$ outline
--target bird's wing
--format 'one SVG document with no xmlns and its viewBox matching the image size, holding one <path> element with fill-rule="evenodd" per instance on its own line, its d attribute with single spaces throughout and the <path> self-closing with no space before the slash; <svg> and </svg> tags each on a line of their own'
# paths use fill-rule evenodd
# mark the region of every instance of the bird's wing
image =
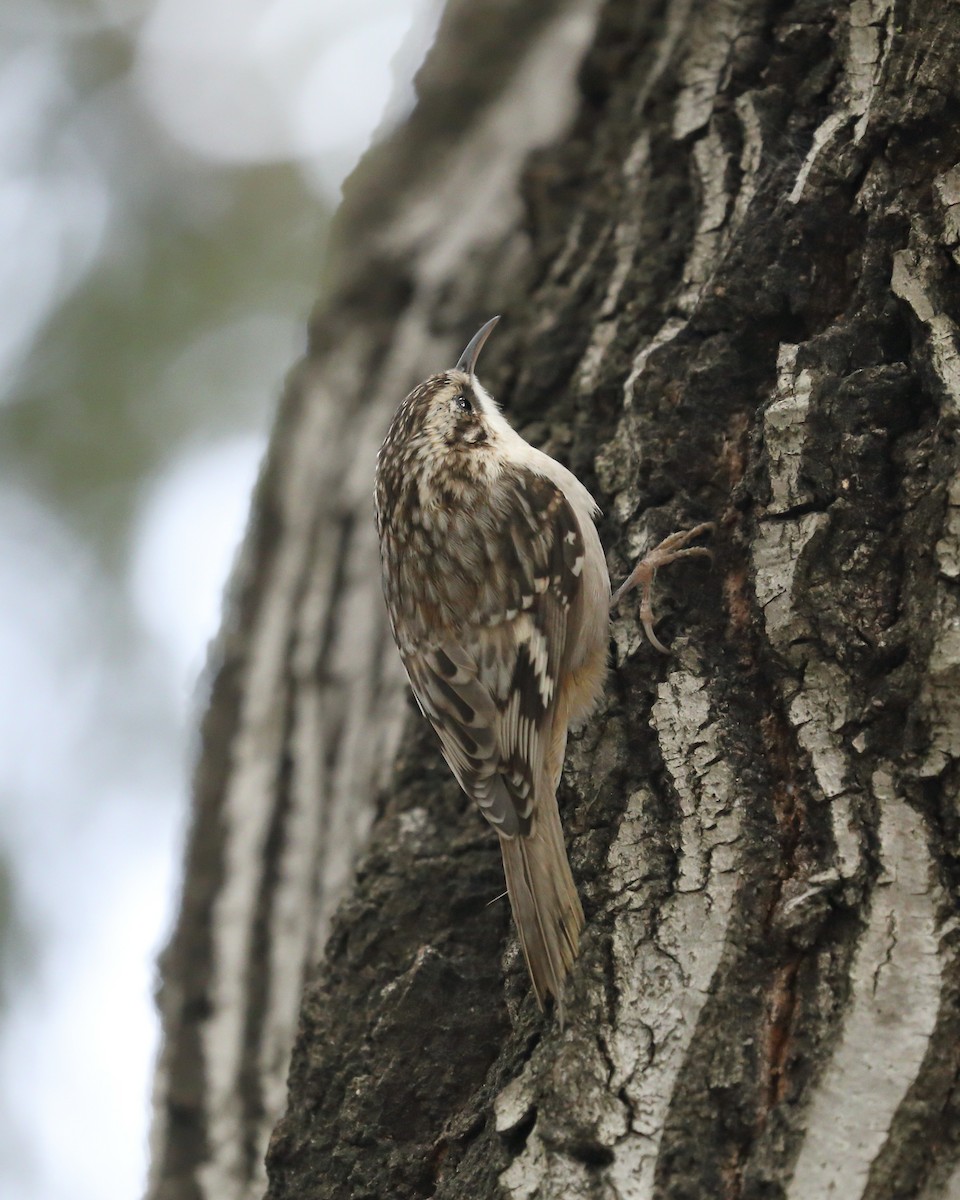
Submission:
<svg viewBox="0 0 960 1200">
<path fill-rule="evenodd" d="M 404 652 L 404 663 L 419 704 L 440 737 L 444 756 L 462 786 L 497 831 L 508 838 L 529 832 L 537 781 L 542 772 L 571 632 L 570 621 L 582 579 L 585 549 L 577 519 L 560 489 L 544 477 L 527 470 L 499 483 L 493 502 L 491 524 L 480 532 L 489 544 L 483 556 L 490 566 L 471 623 Z"/>
</svg>

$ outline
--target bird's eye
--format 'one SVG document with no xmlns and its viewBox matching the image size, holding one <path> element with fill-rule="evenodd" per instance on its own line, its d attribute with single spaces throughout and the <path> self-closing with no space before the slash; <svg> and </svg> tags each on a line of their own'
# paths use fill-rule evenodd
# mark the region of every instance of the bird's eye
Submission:
<svg viewBox="0 0 960 1200">
<path fill-rule="evenodd" d="M 454 404 L 457 410 L 462 413 L 468 413 L 472 411 L 472 405 L 465 395 L 459 393 L 454 400 Z"/>
</svg>

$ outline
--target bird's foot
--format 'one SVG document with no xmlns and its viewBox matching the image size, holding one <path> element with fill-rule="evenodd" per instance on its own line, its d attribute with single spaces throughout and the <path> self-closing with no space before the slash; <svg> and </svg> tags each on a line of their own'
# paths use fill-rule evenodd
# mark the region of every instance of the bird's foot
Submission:
<svg viewBox="0 0 960 1200">
<path fill-rule="evenodd" d="M 652 591 L 657 569 L 678 559 L 697 556 L 713 558 L 712 551 L 705 547 L 688 545 L 693 539 L 714 529 L 713 522 L 704 522 L 689 530 L 679 531 L 667 537 L 637 563 L 630 574 L 612 596 L 610 605 L 611 609 L 617 606 L 624 596 L 638 586 L 641 590 L 640 620 L 647 638 L 654 647 L 663 653 L 669 653 L 668 648 L 661 643 L 654 633 L 655 618 L 652 605 Z"/>
</svg>

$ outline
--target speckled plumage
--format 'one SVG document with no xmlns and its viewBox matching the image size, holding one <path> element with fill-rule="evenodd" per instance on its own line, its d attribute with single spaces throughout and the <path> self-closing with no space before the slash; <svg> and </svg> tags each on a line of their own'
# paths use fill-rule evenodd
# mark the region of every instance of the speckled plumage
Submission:
<svg viewBox="0 0 960 1200">
<path fill-rule="evenodd" d="M 564 848 L 556 801 L 569 724 L 586 716 L 598 700 L 605 679 L 610 584 L 593 517 L 598 509 L 587 491 L 568 470 L 524 441 L 510 426 L 475 377 L 471 368 L 436 374 L 413 390 L 396 413 L 377 461 L 376 502 L 385 598 L 394 634 L 417 701 L 439 735 L 444 756 L 461 785 L 499 834 L 511 904 L 538 1001 L 553 995 L 563 1016 L 562 984 L 576 954 L 583 917 Z"/>
</svg>

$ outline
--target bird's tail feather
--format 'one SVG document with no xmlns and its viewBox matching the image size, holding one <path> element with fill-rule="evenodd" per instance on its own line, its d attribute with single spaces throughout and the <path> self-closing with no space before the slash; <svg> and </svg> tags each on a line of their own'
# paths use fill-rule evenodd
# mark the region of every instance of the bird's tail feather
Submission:
<svg viewBox="0 0 960 1200">
<path fill-rule="evenodd" d="M 551 795 L 538 805 L 534 825 L 530 833 L 509 839 L 500 837 L 506 881 L 511 907 L 538 1004 L 542 1010 L 547 995 L 554 996 L 561 1025 L 564 1018 L 563 983 L 577 955 L 584 917 L 568 861 L 555 797 Z"/>
</svg>

